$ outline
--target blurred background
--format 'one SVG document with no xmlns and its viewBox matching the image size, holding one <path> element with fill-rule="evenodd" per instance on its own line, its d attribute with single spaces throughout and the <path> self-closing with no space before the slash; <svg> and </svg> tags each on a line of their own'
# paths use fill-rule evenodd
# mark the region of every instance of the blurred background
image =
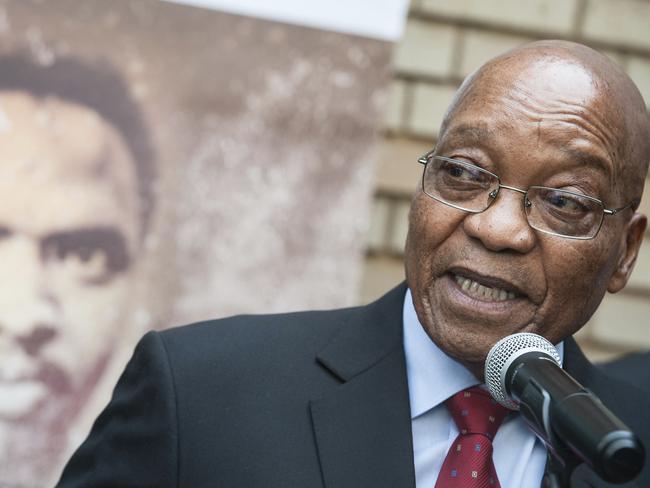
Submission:
<svg viewBox="0 0 650 488">
<path fill-rule="evenodd" d="M 347 306 L 372 301 L 403 280 L 403 251 L 410 198 L 421 179 L 418 157 L 432 148 L 446 107 L 464 77 L 489 58 L 532 39 L 559 38 L 584 42 L 608 55 L 634 78 L 647 102 L 650 98 L 650 2 L 645 0 L 349 0 L 345 2 L 280 0 L 0 0 L 0 195 L 0 487 L 49 487 L 104 405 L 138 338 L 146 331 L 225 315 Z M 650 242 L 645 242 L 630 284 L 618 295 L 610 295 L 577 338 L 591 360 L 605 360 L 650 348 Z M 646 195 L 640 207 L 650 216 L 650 197 Z"/>
</svg>

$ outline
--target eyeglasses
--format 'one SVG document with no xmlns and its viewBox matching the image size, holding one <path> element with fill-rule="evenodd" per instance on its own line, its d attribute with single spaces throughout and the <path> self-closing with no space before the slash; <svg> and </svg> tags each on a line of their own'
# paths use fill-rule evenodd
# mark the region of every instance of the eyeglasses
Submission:
<svg viewBox="0 0 650 488">
<path fill-rule="evenodd" d="M 532 186 L 525 190 L 501 184 L 498 176 L 473 164 L 441 156 L 435 156 L 430 152 L 417 159 L 424 167 L 422 183 L 423 191 L 430 197 L 451 207 L 472 213 L 480 213 L 486 210 L 496 199 L 502 188 L 523 194 L 525 213 L 530 226 L 541 232 L 565 238 L 585 240 L 594 238 L 601 228 L 605 215 L 614 215 L 634 205 L 636 200 L 622 207 L 611 209 L 605 207 L 602 201 L 593 197 L 570 191 L 540 186 Z"/>
</svg>

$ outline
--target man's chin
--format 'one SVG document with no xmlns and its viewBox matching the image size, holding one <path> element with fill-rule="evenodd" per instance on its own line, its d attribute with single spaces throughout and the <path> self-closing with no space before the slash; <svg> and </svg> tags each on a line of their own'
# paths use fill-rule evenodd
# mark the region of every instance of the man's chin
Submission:
<svg viewBox="0 0 650 488">
<path fill-rule="evenodd" d="M 496 328 L 480 326 L 475 323 L 456 322 L 445 318 L 439 318 L 437 322 L 446 324 L 441 327 L 430 324 L 428 329 L 425 325 L 425 330 L 434 343 L 448 356 L 465 367 L 481 381 L 484 375 L 484 365 L 487 355 L 494 344 L 507 335 L 521 331 L 502 328 Z"/>
<path fill-rule="evenodd" d="M 487 356 L 490 346 L 488 343 L 475 344 L 461 339 L 460 341 L 448 340 L 440 347 L 448 356 L 467 367 L 467 366 L 474 365 L 470 369 L 474 371 L 476 365 L 483 365 Z"/>
</svg>

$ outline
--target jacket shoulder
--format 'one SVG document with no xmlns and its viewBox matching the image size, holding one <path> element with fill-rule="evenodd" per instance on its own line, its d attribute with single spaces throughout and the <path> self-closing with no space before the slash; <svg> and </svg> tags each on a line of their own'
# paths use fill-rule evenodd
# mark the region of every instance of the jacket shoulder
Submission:
<svg viewBox="0 0 650 488">
<path fill-rule="evenodd" d="M 363 306 L 342 309 L 259 315 L 241 315 L 205 321 L 168 329 L 159 333 L 172 369 L 178 372 L 188 369 L 188 374 L 200 374 L 209 369 L 217 368 L 221 376 L 229 371 L 245 371 L 258 368 L 292 368 L 308 362 L 312 363 L 319 349 L 342 327 L 360 313 L 362 314 Z"/>
<path fill-rule="evenodd" d="M 249 315 L 240 315 L 203 321 L 177 327 L 166 329 L 160 332 L 162 338 L 165 343 L 179 346 L 190 344 L 195 346 L 209 344 L 212 349 L 215 345 L 214 341 L 230 343 L 242 341 L 251 346 L 257 341 L 267 341 L 271 339 L 294 338 L 305 340 L 322 336 L 332 332 L 345 323 L 350 317 L 361 311 L 364 307 L 352 307 L 340 309 L 292 312 L 288 313 Z"/>
</svg>

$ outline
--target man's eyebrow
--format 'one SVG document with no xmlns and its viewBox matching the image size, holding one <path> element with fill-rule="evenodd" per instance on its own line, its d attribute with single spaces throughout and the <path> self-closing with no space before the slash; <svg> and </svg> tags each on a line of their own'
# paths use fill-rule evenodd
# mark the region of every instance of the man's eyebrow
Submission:
<svg viewBox="0 0 650 488">
<path fill-rule="evenodd" d="M 455 144 L 462 143 L 472 144 L 484 141 L 491 138 L 494 134 L 494 130 L 487 127 L 483 124 L 479 125 L 467 123 L 462 123 L 458 125 L 451 127 L 444 135 L 446 142 L 450 142 Z M 563 146 L 561 150 L 571 159 L 578 161 L 582 164 L 593 167 L 611 177 L 612 170 L 612 166 L 606 157 L 574 147 Z"/>
<path fill-rule="evenodd" d="M 8 227 L 1 225 L 0 226 L 0 239 L 5 238 L 11 235 L 13 233 L 12 232 Z"/>
<path fill-rule="evenodd" d="M 109 267 L 116 271 L 126 269 L 130 264 L 131 258 L 125 236 L 120 230 L 109 226 L 93 226 L 75 229 L 65 230 L 50 233 L 41 240 L 41 253 L 46 254 L 53 251 L 63 253 L 78 251 L 83 249 L 87 250 L 100 249 L 107 253 Z"/>
<path fill-rule="evenodd" d="M 600 171 L 610 178 L 613 176 L 612 173 L 613 167 L 607 159 L 593 153 L 580 150 L 580 149 L 568 147 L 563 147 L 562 150 L 567 156 L 583 165 L 591 167 Z"/>
</svg>

